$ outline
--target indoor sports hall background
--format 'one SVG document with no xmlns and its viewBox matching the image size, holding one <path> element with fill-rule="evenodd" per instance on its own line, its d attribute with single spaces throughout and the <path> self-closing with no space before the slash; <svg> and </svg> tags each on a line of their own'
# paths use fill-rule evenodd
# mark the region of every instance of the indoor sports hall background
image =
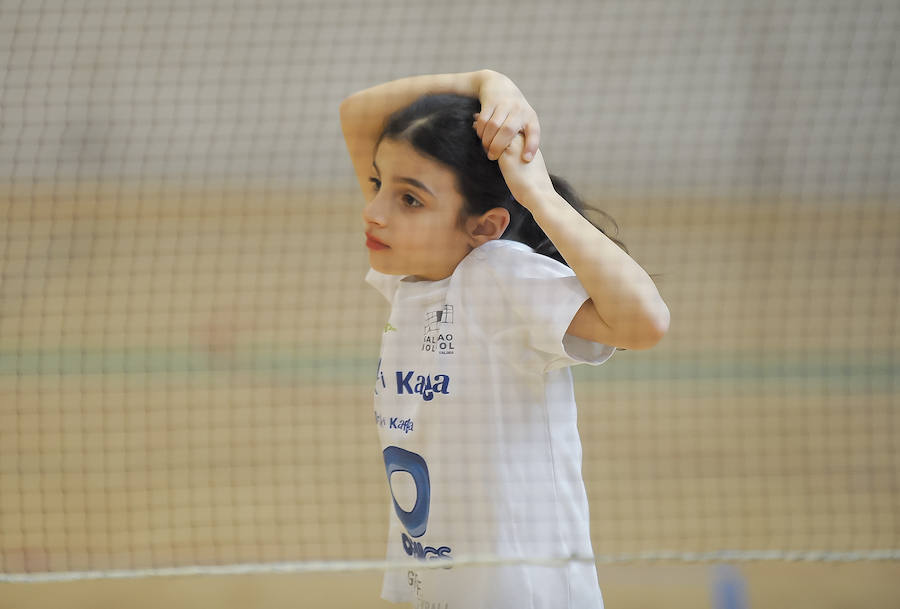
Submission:
<svg viewBox="0 0 900 609">
<path fill-rule="evenodd" d="M 609 607 L 897 607 L 900 603 L 900 369 L 900 5 L 895 1 L 456 1 L 5 1 L 0 6 L 0 608 L 57 606 L 378 607 L 379 573 L 359 566 L 383 558 L 389 497 L 371 410 L 371 394 L 386 306 L 363 279 L 367 266 L 357 188 L 340 132 L 337 105 L 354 90 L 401 76 L 491 67 L 512 77 L 539 112 L 546 163 L 617 220 L 630 252 L 655 278 L 672 312 L 671 331 L 654 351 L 620 353 L 600 368 L 577 370 L 581 430 L 598 570 Z M 158 577 L 166 573 L 213 573 L 218 568 L 261 573 L 212 577 Z"/>
</svg>

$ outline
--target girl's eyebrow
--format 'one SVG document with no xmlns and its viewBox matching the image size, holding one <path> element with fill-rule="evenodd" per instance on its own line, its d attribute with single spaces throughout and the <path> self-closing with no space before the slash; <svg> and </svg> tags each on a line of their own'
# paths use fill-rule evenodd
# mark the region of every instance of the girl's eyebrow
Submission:
<svg viewBox="0 0 900 609">
<path fill-rule="evenodd" d="M 434 193 L 428 188 L 425 184 L 418 180 L 410 177 L 395 177 L 394 181 L 408 184 L 418 188 L 428 193 L 430 196 L 435 197 Z M 373 167 L 377 175 L 381 175 L 377 165 L 373 160 Z"/>
<path fill-rule="evenodd" d="M 422 182 L 413 178 L 407 177 L 397 177 L 394 181 L 406 183 L 427 192 L 430 196 L 435 197 L 434 193 Z"/>
</svg>

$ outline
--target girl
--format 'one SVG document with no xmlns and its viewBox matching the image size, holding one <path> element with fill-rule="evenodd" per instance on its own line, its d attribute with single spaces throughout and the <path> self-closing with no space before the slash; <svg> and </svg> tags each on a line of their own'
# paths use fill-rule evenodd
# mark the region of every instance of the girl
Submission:
<svg viewBox="0 0 900 609">
<path fill-rule="evenodd" d="M 341 105 L 342 128 L 357 177 L 367 199 L 362 219 L 371 267 L 366 279 L 393 305 L 384 333 L 375 390 L 375 412 L 392 499 L 388 545 L 388 559 L 432 561 L 450 567 L 453 559 L 486 557 L 509 561 L 499 566 L 415 569 L 385 574 L 382 597 L 425 609 L 522 608 L 601 608 L 602 602 L 593 563 L 563 559 L 592 556 L 570 365 L 578 363 L 600 364 L 617 348 L 646 349 L 658 342 L 669 326 L 669 312 L 649 276 L 614 242 L 579 213 L 581 204 L 565 183 L 549 176 L 539 149 L 540 129 L 536 114 L 510 79 L 494 71 L 412 77 L 383 84 L 351 95 Z"/>
</svg>

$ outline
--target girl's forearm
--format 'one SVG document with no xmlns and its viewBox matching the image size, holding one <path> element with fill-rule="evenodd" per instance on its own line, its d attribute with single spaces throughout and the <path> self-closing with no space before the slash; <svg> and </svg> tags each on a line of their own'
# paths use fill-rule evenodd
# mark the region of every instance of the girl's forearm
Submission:
<svg viewBox="0 0 900 609">
<path fill-rule="evenodd" d="M 506 76 L 490 69 L 470 72 L 415 76 L 387 82 L 352 94 L 340 104 L 340 117 L 345 141 L 360 185 L 364 192 L 370 192 L 368 185 L 375 146 L 390 115 L 428 94 L 450 93 L 479 98 L 480 110 L 473 118 L 473 126 L 490 158 L 497 159 L 519 132 L 524 134 L 523 160 L 530 161 L 538 151 L 540 139 L 540 128 L 535 111 L 527 102 L 518 87 Z"/>
<path fill-rule="evenodd" d="M 375 142 L 380 134 L 386 118 L 396 111 L 410 104 L 423 95 L 433 93 L 453 93 L 478 97 L 481 85 L 490 73 L 489 69 L 472 72 L 415 76 L 403 78 L 374 86 L 355 93 L 343 100 L 340 107 L 341 122 L 345 137 Z"/>
<path fill-rule="evenodd" d="M 347 148 L 360 186 L 364 193 L 370 193 L 369 180 L 375 147 L 388 117 L 396 111 L 406 107 L 421 96 L 432 93 L 454 93 L 478 97 L 485 82 L 497 74 L 487 70 L 465 73 L 414 76 L 388 82 L 352 94 L 341 103 L 340 110 L 341 125 Z"/>
<path fill-rule="evenodd" d="M 656 344 L 669 328 L 669 311 L 650 277 L 630 256 L 592 224 L 555 191 L 540 150 L 531 163 L 523 163 L 518 156 L 523 143 L 522 138 L 516 138 L 499 160 L 501 170 L 514 198 L 532 213 L 534 219 L 573 270 L 590 297 L 592 307 L 583 308 L 577 313 L 570 329 L 575 335 L 595 341 L 631 349 L 647 348 Z"/>
</svg>

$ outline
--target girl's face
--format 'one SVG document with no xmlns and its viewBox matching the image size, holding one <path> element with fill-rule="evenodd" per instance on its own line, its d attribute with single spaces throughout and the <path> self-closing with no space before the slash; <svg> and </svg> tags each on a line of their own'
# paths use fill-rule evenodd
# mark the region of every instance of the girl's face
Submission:
<svg viewBox="0 0 900 609">
<path fill-rule="evenodd" d="M 458 264 L 474 247 L 474 243 L 459 222 L 464 199 L 457 190 L 455 177 L 451 170 L 437 162 L 418 153 L 408 142 L 384 139 L 377 148 L 373 165 L 371 182 L 374 194 L 362 211 L 371 267 L 385 274 L 411 275 L 430 280 L 442 279 L 449 276 Z"/>
</svg>

